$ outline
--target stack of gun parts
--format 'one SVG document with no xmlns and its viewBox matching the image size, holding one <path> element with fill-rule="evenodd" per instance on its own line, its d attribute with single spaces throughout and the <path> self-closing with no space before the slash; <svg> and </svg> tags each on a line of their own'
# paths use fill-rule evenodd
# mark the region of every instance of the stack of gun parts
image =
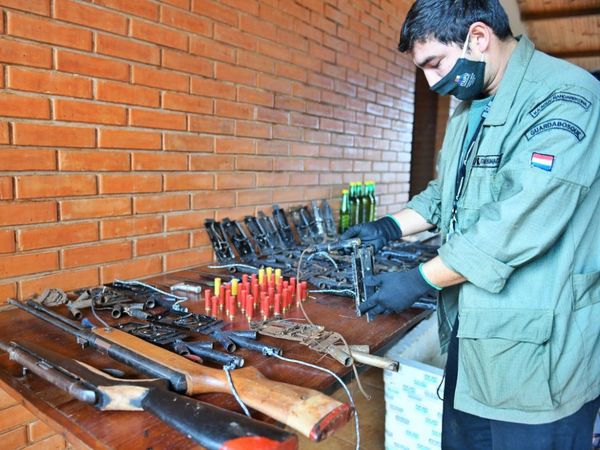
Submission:
<svg viewBox="0 0 600 450">
<path fill-rule="evenodd" d="M 269 266 L 280 270 L 284 276 L 292 277 L 299 272 L 303 278 L 319 289 L 331 294 L 354 298 L 357 305 L 366 299 L 368 292 L 361 288 L 365 275 L 393 271 L 407 271 L 436 256 L 438 247 L 421 243 L 391 242 L 379 252 L 367 258 L 366 247 L 351 252 L 347 249 L 334 252 L 322 252 L 310 253 L 302 261 L 300 257 L 304 250 L 312 246 L 335 241 L 338 237 L 331 209 L 324 199 L 320 207 L 312 201 L 312 208 L 305 206 L 290 209 L 290 221 L 284 210 L 277 205 L 273 205 L 272 218 L 259 211 L 257 217 L 245 216 L 246 233 L 240 222 L 226 218 L 219 222 L 208 219 L 205 224 L 219 263 L 231 272 L 254 274 L 262 267 Z M 213 294 L 222 302 L 222 307 L 213 311 L 212 296 L 206 297 L 207 313 L 215 315 L 226 309 L 227 317 L 236 315 L 235 307 L 228 308 L 227 291 L 222 293 L 218 287 Z M 257 299 L 251 285 L 245 296 L 252 296 L 256 308 L 262 313 L 262 289 Z M 239 302 L 238 308 L 247 309 L 247 302 Z M 267 294 L 275 312 L 275 300 L 270 298 L 267 286 Z M 428 309 L 435 308 L 433 297 L 429 302 Z M 361 259 L 362 263 L 357 265 L 357 259 Z"/>
<path fill-rule="evenodd" d="M 290 277 L 286 280 L 282 275 L 281 269 L 268 267 L 259 269 L 258 274 L 243 274 L 241 281 L 235 278 L 225 285 L 219 277 L 214 278 L 214 291 L 208 289 L 204 291 L 205 309 L 205 314 L 214 318 L 223 318 L 233 321 L 238 313 L 242 314 L 250 323 L 258 312 L 263 321 L 273 317 L 281 317 L 295 305 L 307 299 L 307 282 L 303 281 L 298 284 L 295 277 Z"/>
</svg>

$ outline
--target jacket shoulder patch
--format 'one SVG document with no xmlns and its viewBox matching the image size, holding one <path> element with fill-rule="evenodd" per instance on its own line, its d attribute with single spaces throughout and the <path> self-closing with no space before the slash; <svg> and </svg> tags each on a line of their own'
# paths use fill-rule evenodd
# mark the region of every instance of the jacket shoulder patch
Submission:
<svg viewBox="0 0 600 450">
<path fill-rule="evenodd" d="M 578 105 L 582 107 L 585 111 L 590 110 L 591 102 L 582 96 L 580 95 L 567 92 L 554 92 L 541 102 L 532 109 L 529 113 L 532 117 L 536 117 L 544 110 L 549 106 L 557 101 L 573 103 Z"/>
<path fill-rule="evenodd" d="M 542 133 L 552 130 L 559 130 L 568 132 L 574 136 L 578 141 L 582 141 L 586 135 L 581 128 L 571 122 L 564 119 L 550 119 L 535 125 L 534 125 L 527 130 L 526 135 L 527 141 Z"/>
</svg>

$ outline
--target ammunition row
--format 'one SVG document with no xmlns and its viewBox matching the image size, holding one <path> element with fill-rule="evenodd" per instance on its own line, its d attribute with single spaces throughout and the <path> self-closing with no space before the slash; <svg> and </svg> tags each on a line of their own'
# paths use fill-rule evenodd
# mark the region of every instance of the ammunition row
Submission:
<svg viewBox="0 0 600 450">
<path fill-rule="evenodd" d="M 235 278 L 225 285 L 219 277 L 214 279 L 214 291 L 204 290 L 205 314 L 216 318 L 222 315 L 233 322 L 239 311 L 249 322 L 255 319 L 255 314 L 260 314 L 260 319 L 265 320 L 271 317 L 280 317 L 291 309 L 293 305 L 306 300 L 307 296 L 307 281 L 297 283 L 295 277 L 289 277 L 286 281 L 281 273 L 281 269 L 275 269 L 268 267 L 264 269 L 260 269 L 258 275 L 253 273 L 250 277 L 243 273 L 241 281 Z"/>
</svg>

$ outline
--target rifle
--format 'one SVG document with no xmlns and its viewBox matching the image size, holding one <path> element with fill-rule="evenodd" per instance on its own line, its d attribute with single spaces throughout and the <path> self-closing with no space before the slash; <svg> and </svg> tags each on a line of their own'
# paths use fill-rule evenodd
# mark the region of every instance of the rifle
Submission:
<svg viewBox="0 0 600 450">
<path fill-rule="evenodd" d="M 267 232 L 263 226 L 261 222 L 258 221 L 256 217 L 248 215 L 244 217 L 244 222 L 250 234 L 253 238 L 259 250 L 262 255 L 270 255 L 274 253 L 274 245 L 269 239 Z"/>
<path fill-rule="evenodd" d="M 261 211 L 258 212 L 257 222 L 261 225 L 267 236 L 275 251 L 285 251 L 287 248 L 282 239 L 280 235 L 274 222 L 273 217 L 267 216 Z"/>
<path fill-rule="evenodd" d="M 219 222 L 217 222 L 212 219 L 205 219 L 205 227 L 211 241 L 218 261 L 222 263 L 235 262 L 235 256 L 231 246 L 227 240 Z"/>
<path fill-rule="evenodd" d="M 171 390 L 189 395 L 209 393 L 231 393 L 226 372 L 197 364 L 183 357 L 114 328 L 109 327 L 86 329 L 79 324 L 32 301 L 25 303 L 13 300 L 7 302 L 77 337 L 79 343 L 88 345 L 116 360 L 135 368 L 150 376 L 168 380 Z M 348 422 L 353 412 L 351 407 L 317 391 L 267 379 L 254 367 L 233 370 L 231 377 L 241 400 L 250 407 L 279 421 L 317 442 L 325 438 L 341 426 Z"/>
<path fill-rule="evenodd" d="M 291 210 L 290 212 L 292 221 L 301 244 L 301 245 L 306 246 L 312 245 L 315 241 L 312 232 L 310 220 L 313 220 L 307 216 L 307 211 L 305 212 L 302 206 Z"/>
<path fill-rule="evenodd" d="M 325 226 L 325 222 L 321 211 L 316 200 L 311 201 L 312 209 L 312 215 L 314 219 L 314 225 L 317 237 L 318 237 L 318 242 L 321 242 L 327 238 L 326 233 Z"/>
<path fill-rule="evenodd" d="M 288 249 L 296 247 L 296 242 L 287 218 L 285 211 L 276 204 L 273 204 L 273 218 L 278 232 L 281 238 L 285 245 Z"/>
<path fill-rule="evenodd" d="M 235 220 L 231 220 L 228 218 L 223 218 L 221 224 L 221 228 L 224 234 L 234 246 L 240 258 L 244 262 L 249 263 L 256 259 L 256 254 L 252 245 L 239 223 Z"/>
<path fill-rule="evenodd" d="M 326 199 L 323 199 L 321 203 L 321 211 L 323 218 L 325 227 L 325 231 L 328 238 L 332 239 L 336 238 L 338 234 L 337 229 L 333 215 L 332 209 Z"/>
<path fill-rule="evenodd" d="M 158 379 L 124 380 L 116 378 L 80 361 L 71 359 L 45 348 L 30 344 L 26 346 L 15 342 L 8 344 L 0 341 L 0 348 L 9 354 L 9 358 L 49 382 L 65 391 L 78 400 L 93 405 L 101 411 L 147 411 L 209 450 L 240 448 L 239 445 L 251 443 L 253 448 L 270 449 L 292 449 L 297 447 L 297 436 L 276 427 L 218 407 L 168 391 L 167 381 Z"/>
</svg>

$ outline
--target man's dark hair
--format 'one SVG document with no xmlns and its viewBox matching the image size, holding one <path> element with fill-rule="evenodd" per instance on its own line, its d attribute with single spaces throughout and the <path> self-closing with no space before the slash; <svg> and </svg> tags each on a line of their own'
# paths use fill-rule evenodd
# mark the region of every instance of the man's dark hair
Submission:
<svg viewBox="0 0 600 450">
<path fill-rule="evenodd" d="M 409 11 L 402 27 L 398 49 L 402 52 L 407 52 L 412 50 L 416 42 L 422 42 L 432 38 L 444 44 L 456 44 L 461 45 L 466 39 L 469 28 L 472 24 L 479 21 L 488 25 L 499 39 L 504 40 L 512 35 L 507 15 L 498 0 L 416 0 Z"/>
</svg>

